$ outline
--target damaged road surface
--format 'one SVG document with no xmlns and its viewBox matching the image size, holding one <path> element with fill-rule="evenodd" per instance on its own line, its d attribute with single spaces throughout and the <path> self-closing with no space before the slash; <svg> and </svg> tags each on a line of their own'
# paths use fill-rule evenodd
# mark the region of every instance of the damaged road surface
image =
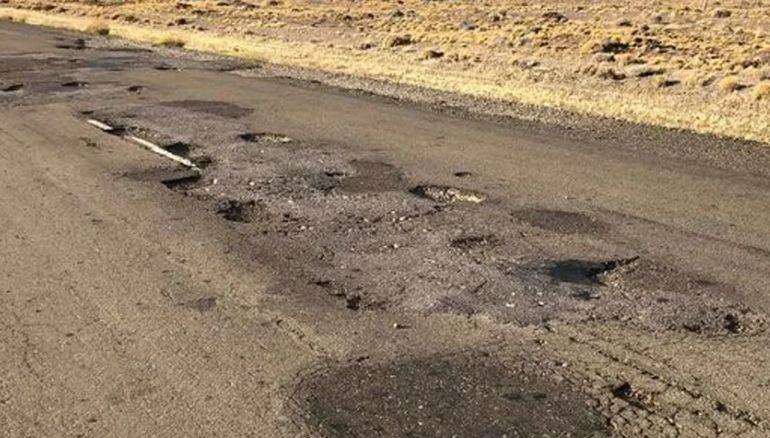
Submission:
<svg viewBox="0 0 770 438">
<path fill-rule="evenodd" d="M 131 47 L 118 41 L 0 22 L 0 424 L 3 436 L 455 437 L 770 437 L 770 334 L 770 150 L 765 146 L 603 121 L 545 124 L 492 117 L 387 99 L 282 77 L 269 67 L 166 49 Z"/>
</svg>

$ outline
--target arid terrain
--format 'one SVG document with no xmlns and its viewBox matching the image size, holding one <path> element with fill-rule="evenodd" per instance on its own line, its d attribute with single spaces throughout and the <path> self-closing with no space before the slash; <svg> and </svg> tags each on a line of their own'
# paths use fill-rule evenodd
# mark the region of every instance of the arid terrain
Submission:
<svg viewBox="0 0 770 438">
<path fill-rule="evenodd" d="M 766 438 L 770 434 L 770 150 L 765 143 L 454 95 L 416 80 L 481 85 L 491 73 L 474 59 L 489 42 L 450 40 L 490 32 L 493 24 L 517 20 L 470 13 L 470 2 L 356 2 L 312 3 L 144 2 L 23 4 L 8 0 L 0 26 L 0 437 L 207 437 L 309 438 L 390 437 Z M 555 47 L 513 43 L 497 66 L 520 73 L 505 89 L 541 94 L 526 81 L 574 88 L 574 95 L 658 99 L 701 104 L 681 119 L 706 111 L 725 123 L 751 112 L 749 138 L 767 131 L 766 119 L 755 117 L 768 101 L 751 97 L 758 80 L 743 65 L 734 71 L 747 88 L 675 84 L 659 88 L 653 81 L 680 71 L 666 66 L 666 74 L 610 80 L 560 69 L 569 62 L 591 66 L 597 54 L 567 49 L 558 64 Z M 619 25 L 624 16 L 636 26 L 653 18 L 553 2 L 544 11 L 521 3 L 519 19 L 543 22 L 543 33 L 598 17 Z M 699 34 L 704 41 L 763 20 L 760 2 L 726 3 L 692 3 L 690 12 L 722 29 Z M 346 69 L 380 66 L 382 78 L 402 68 L 412 87 L 319 71 L 323 63 Z M 654 59 L 633 43 L 616 42 L 614 66 L 627 56 Z M 687 29 L 665 38 L 661 29 L 682 17 L 670 11 L 654 28 L 662 45 L 685 36 Z M 541 63 L 527 68 L 511 65 L 515 51 Z M 191 51 L 187 48 L 244 55 L 244 59 Z M 722 77 L 723 69 L 702 65 L 702 72 Z M 430 11 L 445 30 L 420 18 Z M 42 22 L 83 32 L 29 25 Z M 730 57 L 750 48 L 734 43 Z M 584 38 L 564 38 L 571 44 L 585 46 Z M 709 105 L 730 113 L 722 120 Z M 411 37 L 394 45 L 392 34 Z M 483 88 L 490 97 L 504 88 Z"/>
<path fill-rule="evenodd" d="M 115 1 L 105 0 L 77 1 L 2 0 L 0 14 L 22 21 L 76 28 L 170 45 L 175 45 L 363 78 L 377 79 L 474 96 L 672 127 L 770 142 L 770 128 L 766 116 L 770 111 L 770 3 L 766 0 L 672 0 L 615 2 L 604 0 L 581 1 L 479 1 L 377 0 L 366 1 L 254 0 L 189 1 L 181 0 Z"/>
</svg>

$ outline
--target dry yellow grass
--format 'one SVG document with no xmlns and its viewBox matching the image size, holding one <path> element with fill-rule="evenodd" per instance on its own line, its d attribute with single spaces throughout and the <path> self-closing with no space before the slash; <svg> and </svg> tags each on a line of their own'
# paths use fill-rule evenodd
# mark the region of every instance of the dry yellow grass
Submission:
<svg viewBox="0 0 770 438">
<path fill-rule="evenodd" d="M 757 100 L 770 99 L 770 82 L 763 82 L 758 84 L 753 88 L 752 92 L 752 96 Z"/>
<path fill-rule="evenodd" d="M 607 0 L 596 0 L 582 6 L 566 0 L 518 2 L 488 0 L 483 6 L 471 1 L 440 2 L 371 0 L 366 2 L 290 0 L 249 6 L 249 0 L 242 2 L 148 0 L 141 2 L 110 2 L 95 0 L 93 6 L 73 1 L 58 1 L 57 13 L 30 10 L 35 3 L 28 0 L 9 0 L 5 13 L 25 15 L 31 23 L 81 29 L 87 20 L 109 20 L 111 35 L 157 44 L 173 40 L 182 42 L 185 47 L 283 64 L 396 82 L 512 102 L 559 108 L 579 113 L 620 118 L 632 121 L 770 142 L 770 125 L 763 115 L 770 110 L 770 100 L 753 98 L 753 88 L 760 80 L 757 72 L 770 66 L 770 9 L 737 0 L 722 0 L 720 8 L 731 13 L 713 14 L 714 9 L 702 10 L 703 0 L 661 0 L 653 13 L 634 0 L 620 7 Z M 738 86 L 726 95 L 716 77 L 734 77 Z"/>
<path fill-rule="evenodd" d="M 178 48 L 185 47 L 186 41 L 182 36 L 176 35 L 161 35 L 156 44 L 162 46 L 169 47 Z"/>
<path fill-rule="evenodd" d="M 733 76 L 729 76 L 720 80 L 718 84 L 719 88 L 725 91 L 729 92 L 733 92 L 741 88 L 742 86 L 740 82 L 737 77 Z"/>
<path fill-rule="evenodd" d="M 92 22 L 86 26 L 83 30 L 87 33 L 89 33 L 104 36 L 109 35 L 110 29 L 108 25 L 102 22 Z"/>
</svg>

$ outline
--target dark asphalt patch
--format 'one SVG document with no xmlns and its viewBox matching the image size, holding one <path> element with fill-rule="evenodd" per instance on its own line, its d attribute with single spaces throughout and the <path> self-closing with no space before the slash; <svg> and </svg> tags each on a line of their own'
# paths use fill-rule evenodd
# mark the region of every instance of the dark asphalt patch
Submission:
<svg viewBox="0 0 770 438">
<path fill-rule="evenodd" d="M 349 163 L 355 171 L 354 174 L 342 180 L 337 187 L 340 191 L 350 193 L 371 193 L 403 190 L 407 184 L 401 171 L 396 167 L 390 164 L 382 162 L 362 160 L 354 160 Z"/>
<path fill-rule="evenodd" d="M 235 119 L 243 117 L 253 112 L 253 109 L 241 107 L 231 103 L 218 101 L 192 100 L 183 100 L 179 101 L 161 102 L 163 106 L 182 109 L 194 112 L 203 113 L 228 118 Z"/>
<path fill-rule="evenodd" d="M 411 359 L 380 365 L 370 365 L 360 361 L 301 382 L 298 399 L 304 422 L 321 435 L 327 437 L 535 437 L 547 436 L 609 437 L 604 419 L 587 407 L 587 400 L 563 385 L 557 385 L 533 374 L 515 373 L 502 367 L 492 358 L 480 353 L 449 357 L 437 356 Z"/>
<path fill-rule="evenodd" d="M 535 227 L 561 234 L 592 234 L 594 235 L 606 233 L 611 229 L 608 224 L 588 215 L 581 213 L 556 210 L 542 209 L 522 209 L 511 213 L 511 216 L 515 219 Z"/>
<path fill-rule="evenodd" d="M 555 281 L 578 284 L 585 284 L 602 283 L 602 280 L 608 276 L 617 273 L 620 269 L 631 268 L 638 262 L 639 257 L 631 257 L 631 258 L 602 261 L 578 260 L 573 259 L 554 262 L 548 269 L 548 273 Z"/>
</svg>

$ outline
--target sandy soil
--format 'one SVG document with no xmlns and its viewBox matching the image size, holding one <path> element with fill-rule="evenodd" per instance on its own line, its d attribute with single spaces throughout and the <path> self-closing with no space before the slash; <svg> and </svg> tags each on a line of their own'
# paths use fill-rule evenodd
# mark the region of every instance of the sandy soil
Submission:
<svg viewBox="0 0 770 438">
<path fill-rule="evenodd" d="M 21 20 L 73 27 L 173 45 L 178 45 L 293 65 L 527 104 L 557 108 L 583 113 L 770 142 L 770 124 L 764 116 L 770 109 L 770 7 L 766 1 L 710 0 L 606 2 L 539 1 L 519 2 L 492 0 L 481 3 L 469 1 L 318 1 L 296 0 L 266 1 L 145 1 L 137 2 L 4 0 L 5 6 L 16 9 L 4 12 Z"/>
</svg>

